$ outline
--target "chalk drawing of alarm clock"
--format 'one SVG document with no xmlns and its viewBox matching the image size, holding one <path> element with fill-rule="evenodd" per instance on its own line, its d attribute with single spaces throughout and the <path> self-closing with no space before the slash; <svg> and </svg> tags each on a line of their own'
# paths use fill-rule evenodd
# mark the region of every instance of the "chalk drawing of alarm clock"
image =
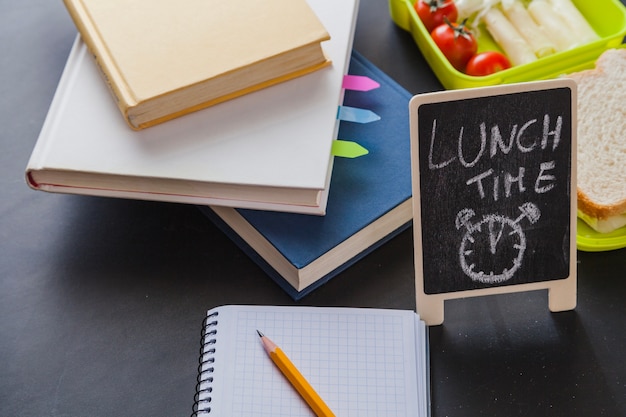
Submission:
<svg viewBox="0 0 626 417">
<path fill-rule="evenodd" d="M 465 227 L 465 233 L 461 241 L 459 253 L 460 264 L 464 273 L 474 281 L 487 284 L 497 284 L 509 280 L 521 267 L 527 245 L 526 236 L 519 222 L 526 218 L 532 225 L 539 220 L 541 214 L 539 208 L 530 201 L 518 207 L 521 213 L 515 220 L 499 214 L 487 214 L 473 224 L 472 219 L 475 215 L 474 210 L 467 208 L 460 210 L 456 217 L 455 224 L 458 231 Z"/>
</svg>

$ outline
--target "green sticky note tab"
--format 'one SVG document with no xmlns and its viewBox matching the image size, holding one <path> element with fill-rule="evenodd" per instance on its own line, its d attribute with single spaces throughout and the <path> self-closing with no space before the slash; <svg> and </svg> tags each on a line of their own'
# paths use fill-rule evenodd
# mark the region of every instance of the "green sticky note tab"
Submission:
<svg viewBox="0 0 626 417">
<path fill-rule="evenodd" d="M 354 158 L 362 156 L 367 154 L 370 152 L 365 148 L 356 142 L 341 140 L 338 139 L 333 141 L 332 148 L 332 153 L 334 156 L 348 158 Z"/>
</svg>

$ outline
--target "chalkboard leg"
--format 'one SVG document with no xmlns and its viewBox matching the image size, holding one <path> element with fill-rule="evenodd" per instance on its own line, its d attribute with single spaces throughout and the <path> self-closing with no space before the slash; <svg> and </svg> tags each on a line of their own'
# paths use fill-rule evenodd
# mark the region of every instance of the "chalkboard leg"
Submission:
<svg viewBox="0 0 626 417">
<path fill-rule="evenodd" d="M 551 312 L 556 312 L 572 310 L 576 307 L 577 290 L 576 285 L 576 276 L 573 276 L 560 282 L 549 288 L 548 295 L 549 308 Z"/>
<path fill-rule="evenodd" d="M 418 293 L 416 301 L 417 311 L 423 321 L 429 326 L 441 325 L 444 320 L 444 298 L 436 295 L 427 295 L 423 293 Z"/>
</svg>

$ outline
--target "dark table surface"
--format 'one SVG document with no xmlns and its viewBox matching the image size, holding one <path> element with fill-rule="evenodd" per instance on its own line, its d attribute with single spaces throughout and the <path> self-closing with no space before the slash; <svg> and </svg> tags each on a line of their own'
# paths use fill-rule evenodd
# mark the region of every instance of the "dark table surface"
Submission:
<svg viewBox="0 0 626 417">
<path fill-rule="evenodd" d="M 193 206 L 43 193 L 29 190 L 23 179 L 24 169 L 39 132 L 76 33 L 61 1 L 40 0 L 14 1 L 0 1 L 1 92 L 0 239 L 0 416 L 186 416 L 190 414 L 195 384 L 200 325 L 207 308 L 232 303 L 415 308 L 412 231 L 406 231 L 296 304 Z M 573 312 L 549 313 L 545 291 L 447 301 L 444 325 L 430 328 L 432 416 L 626 416 L 626 249 L 601 253 L 578 253 L 578 306 Z M 414 94 L 441 89 L 409 35 L 393 25 L 386 0 L 361 0 L 354 47 Z"/>
</svg>

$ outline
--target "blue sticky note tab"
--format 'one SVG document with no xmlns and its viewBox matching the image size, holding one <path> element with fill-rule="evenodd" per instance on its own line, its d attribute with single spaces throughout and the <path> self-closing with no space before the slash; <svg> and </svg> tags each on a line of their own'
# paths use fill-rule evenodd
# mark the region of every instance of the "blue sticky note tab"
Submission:
<svg viewBox="0 0 626 417">
<path fill-rule="evenodd" d="M 337 118 L 342 121 L 346 121 L 360 123 L 368 123 L 380 120 L 380 116 L 370 110 L 346 106 L 339 106 Z"/>
</svg>

